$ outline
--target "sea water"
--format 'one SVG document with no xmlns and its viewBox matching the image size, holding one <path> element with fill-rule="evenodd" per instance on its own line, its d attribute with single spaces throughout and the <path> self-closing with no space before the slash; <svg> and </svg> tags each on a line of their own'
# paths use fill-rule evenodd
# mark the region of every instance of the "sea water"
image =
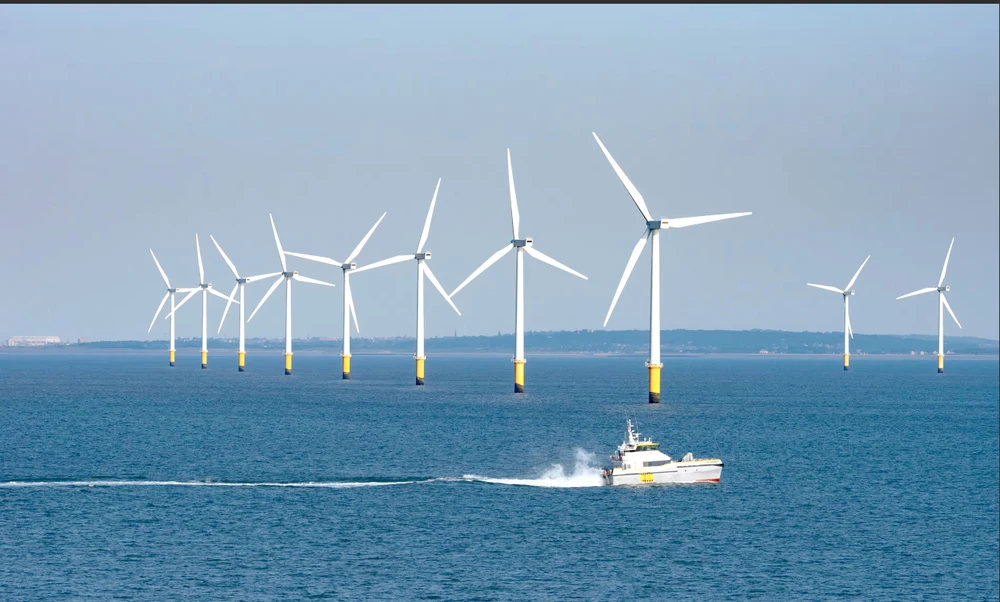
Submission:
<svg viewBox="0 0 1000 602">
<path fill-rule="evenodd" d="M 678 600 L 997 600 L 998 588 L 998 361 L 949 359 L 941 376 L 933 358 L 907 360 L 855 357 L 850 372 L 842 372 L 839 358 L 664 358 L 662 405 L 647 405 L 643 360 L 635 357 L 530 357 L 526 367 L 526 394 L 514 395 L 510 358 L 495 356 L 430 356 L 424 387 L 414 387 L 411 357 L 355 355 L 351 381 L 342 381 L 337 355 L 295 355 L 295 375 L 285 377 L 281 355 L 249 353 L 246 373 L 237 372 L 235 354 L 212 353 L 209 370 L 201 370 L 197 355 L 179 355 L 176 368 L 168 368 L 165 355 L 0 354 L 0 600 L 110 599 L 379 599 L 514 600 L 530 599 Z M 624 436 L 626 415 L 671 456 L 720 457 L 726 464 L 719 484 L 643 487 L 602 487 L 601 469 Z"/>
</svg>

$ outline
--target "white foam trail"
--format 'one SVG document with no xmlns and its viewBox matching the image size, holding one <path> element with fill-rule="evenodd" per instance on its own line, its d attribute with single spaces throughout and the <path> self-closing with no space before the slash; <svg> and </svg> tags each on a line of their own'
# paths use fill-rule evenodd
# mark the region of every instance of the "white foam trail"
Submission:
<svg viewBox="0 0 1000 602">
<path fill-rule="evenodd" d="M 493 478 L 476 475 L 464 475 L 462 480 L 509 485 L 518 485 L 551 488 L 574 488 L 603 486 L 605 483 L 601 469 L 596 466 L 596 455 L 577 448 L 576 453 L 576 460 L 573 470 L 570 474 L 566 474 L 561 464 L 554 464 L 538 478 L 532 479 Z"/>
<path fill-rule="evenodd" d="M 365 482 L 294 482 L 290 483 L 274 482 L 225 482 L 203 481 L 163 481 L 141 480 L 92 480 L 70 481 L 12 481 L 0 484 L 0 488 L 65 487 L 184 487 L 252 487 L 299 488 L 319 488 L 342 489 L 410 484 L 428 482 L 435 479 L 422 480 Z"/>
</svg>

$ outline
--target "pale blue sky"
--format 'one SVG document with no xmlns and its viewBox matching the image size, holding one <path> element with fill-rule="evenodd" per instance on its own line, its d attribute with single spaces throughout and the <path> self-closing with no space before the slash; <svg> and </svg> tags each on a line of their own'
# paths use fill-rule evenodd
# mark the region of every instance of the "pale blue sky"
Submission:
<svg viewBox="0 0 1000 602">
<path fill-rule="evenodd" d="M 949 274 L 950 301 L 968 334 L 996 338 L 1000 330 L 998 6 L 994 6 L 630 7 L 594 6 L 0 7 L 0 195 L 5 289 L 0 297 L 0 336 L 40 334 L 107 339 L 165 338 L 167 322 L 145 332 L 164 288 L 147 251 L 152 246 L 175 285 L 197 282 L 194 234 L 201 234 L 209 281 L 227 293 L 232 278 L 207 236 L 212 233 L 246 274 L 274 271 L 277 261 L 267 215 L 273 211 L 285 249 L 344 258 L 383 210 L 389 213 L 358 260 L 361 264 L 414 250 L 436 178 L 444 178 L 429 242 L 434 271 L 449 291 L 511 237 L 504 151 L 511 147 L 523 232 L 541 250 L 591 277 L 586 282 L 526 258 L 526 327 L 530 330 L 600 328 L 627 257 L 644 224 L 589 132 L 596 131 L 659 216 L 754 211 L 749 218 L 669 232 L 662 237 L 663 328 L 840 330 L 840 299 L 805 282 L 844 286 L 868 253 L 873 257 L 857 282 L 851 317 L 857 333 L 934 333 L 937 301 L 930 295 L 896 302 L 897 295 L 936 283 L 949 241 L 956 237 Z M 455 296 L 462 318 L 428 289 L 428 335 L 510 332 L 513 326 L 513 255 Z M 356 276 L 353 287 L 363 336 L 413 335 L 415 267 L 402 264 Z M 293 259 L 294 270 L 338 283 L 334 290 L 303 285 L 295 289 L 295 336 L 340 336 L 340 270 Z M 607 328 L 648 328 L 648 252 L 640 261 Z M 281 336 L 284 300 L 278 295 L 249 326 L 250 336 Z M 198 336 L 200 313 L 193 303 L 179 314 L 179 336 Z M 213 334 L 225 302 L 213 298 L 209 310 Z M 251 310 L 268 284 L 248 287 Z M 234 336 L 237 322 L 231 317 L 222 333 Z"/>
</svg>

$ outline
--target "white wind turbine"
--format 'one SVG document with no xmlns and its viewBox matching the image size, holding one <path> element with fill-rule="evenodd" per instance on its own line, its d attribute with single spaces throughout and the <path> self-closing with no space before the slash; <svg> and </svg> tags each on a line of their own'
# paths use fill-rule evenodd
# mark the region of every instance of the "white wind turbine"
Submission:
<svg viewBox="0 0 1000 602">
<path fill-rule="evenodd" d="M 515 320 L 515 353 L 512 361 L 515 365 L 515 393 L 524 392 L 524 323 L 523 319 L 524 307 L 523 282 L 523 252 L 541 261 L 585 280 L 588 278 L 534 248 L 532 238 L 519 238 L 519 214 L 515 190 L 509 149 L 507 149 L 508 174 L 511 209 L 513 240 L 490 257 L 448 295 L 452 297 L 484 271 L 512 249 L 516 249 Z"/>
<path fill-rule="evenodd" d="M 227 300 L 230 299 L 212 288 L 212 283 L 205 283 L 205 275 L 198 236 L 196 233 L 196 245 L 200 277 L 200 282 L 199 287 L 190 290 L 187 296 L 182 299 L 167 316 L 172 320 L 175 312 L 197 293 L 198 291 L 202 291 L 202 333 L 201 364 L 202 370 L 207 368 L 207 299 L 208 293 Z"/>
<path fill-rule="evenodd" d="M 358 255 L 386 214 L 385 211 L 351 253 L 342 263 L 331 258 L 301 253 L 287 252 L 285 254 L 342 268 L 343 277 L 343 341 L 342 364 L 342 379 L 350 379 L 350 331 L 349 327 L 352 316 L 355 325 L 356 331 L 360 332 L 354 306 L 350 283 L 350 272 L 358 270 L 357 264 L 352 262 Z"/>
<path fill-rule="evenodd" d="M 283 280 L 285 282 L 285 374 L 290 376 L 292 369 L 292 295 L 291 280 L 333 287 L 333 284 L 299 275 L 296 271 L 288 271 L 284 251 L 281 245 L 272 216 L 269 214 L 282 271 L 261 300 L 247 321 L 251 321 L 253 317 Z"/>
<path fill-rule="evenodd" d="M 808 286 L 827 290 L 841 294 L 844 302 L 844 352 L 843 356 L 844 362 L 843 367 L 846 372 L 849 368 L 849 337 L 853 339 L 853 333 L 849 316 L 849 297 L 856 293 L 852 288 L 859 275 L 870 258 L 870 254 L 864 261 L 846 287 L 842 290 L 831 286 L 807 283 Z"/>
<path fill-rule="evenodd" d="M 949 286 L 942 286 L 944 282 L 952 248 L 954 243 L 954 237 L 949 247 L 939 280 L 937 287 L 931 287 L 925 288 L 897 297 L 897 300 L 930 292 L 937 291 L 939 296 L 938 343 L 938 373 L 944 373 L 944 310 L 946 309 L 958 326 L 962 328 L 957 318 L 949 305 L 944 293 L 951 290 Z"/>
<path fill-rule="evenodd" d="M 175 295 L 178 291 L 183 293 L 199 290 L 190 288 L 177 288 L 171 287 L 170 282 L 151 248 L 150 252 L 153 258 L 157 268 L 167 287 L 166 292 L 160 303 L 147 332 L 150 332 L 164 305 L 169 297 L 171 303 L 170 322 L 169 363 L 171 367 L 175 365 L 175 319 L 173 313 L 175 309 Z"/>
<path fill-rule="evenodd" d="M 416 366 L 416 385 L 424 385 L 424 364 L 425 360 L 424 347 L 424 278 L 426 277 L 457 313 L 461 313 L 438 281 L 425 261 L 431 258 L 431 253 L 422 251 L 427 240 L 441 179 L 439 178 L 415 253 L 397 256 L 383 260 L 352 270 L 358 272 L 410 260 L 417 260 L 417 299 L 416 352 L 415 356 Z"/>
<path fill-rule="evenodd" d="M 751 212 L 736 213 L 680 218 L 653 218 L 641 195 L 605 147 L 597 135 L 593 133 L 595 139 L 645 220 L 644 231 L 633 250 L 617 288 L 604 322 L 606 326 L 622 291 L 648 238 L 652 238 L 651 253 L 650 320 L 650 354 L 646 365 L 649 373 L 649 403 L 660 403 L 660 370 L 662 366 L 660 359 L 660 300 L 659 235 L 661 229 L 685 227 L 750 215 Z"/>
<path fill-rule="evenodd" d="M 235 266 L 222 249 L 218 242 L 210 235 L 211 240 L 215 245 L 236 279 L 236 283 L 228 299 L 227 304 L 222 316 L 217 334 L 220 332 L 237 291 L 239 295 L 239 339 L 238 362 L 238 371 L 243 372 L 245 368 L 245 299 L 244 284 L 283 274 L 279 272 L 241 278 Z"/>
</svg>

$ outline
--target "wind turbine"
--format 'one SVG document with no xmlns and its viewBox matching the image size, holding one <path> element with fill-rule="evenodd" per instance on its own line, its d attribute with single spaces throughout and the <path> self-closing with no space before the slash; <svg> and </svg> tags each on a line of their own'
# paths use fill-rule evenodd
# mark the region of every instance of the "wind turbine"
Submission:
<svg viewBox="0 0 1000 602">
<path fill-rule="evenodd" d="M 284 252 L 280 242 L 272 216 L 269 214 L 275 241 L 282 270 L 267 292 L 255 308 L 247 322 L 251 321 L 253 317 L 279 285 L 284 281 L 285 287 L 285 375 L 292 375 L 292 302 L 291 281 L 296 280 L 301 282 L 333 287 L 333 284 L 299 275 L 296 271 L 288 271 Z"/>
<path fill-rule="evenodd" d="M 417 298 L 416 351 L 415 355 L 416 367 L 416 385 L 424 385 L 424 363 L 426 358 L 424 354 L 424 278 L 426 277 L 457 313 L 462 315 L 424 261 L 431 259 L 431 253 L 422 251 L 427 239 L 441 179 L 439 178 L 415 253 L 397 256 L 383 260 L 352 270 L 358 272 L 410 260 L 417 260 Z"/>
<path fill-rule="evenodd" d="M 649 403 L 660 403 L 660 370 L 662 366 L 660 359 L 660 301 L 659 234 L 662 229 L 687 227 L 722 220 L 750 215 L 751 212 L 736 213 L 680 218 L 664 218 L 654 219 L 647 208 L 642 196 L 625 174 L 605 147 L 597 135 L 593 133 L 595 139 L 645 220 L 645 230 L 632 251 L 604 322 L 606 326 L 621 293 L 647 240 L 651 237 L 650 338 L 650 352 L 647 364 L 649 379 Z"/>
<path fill-rule="evenodd" d="M 515 353 L 512 360 L 515 366 L 514 391 L 519 394 L 524 392 L 524 324 L 523 320 L 524 306 L 523 283 L 523 252 L 541 261 L 585 280 L 588 278 L 532 247 L 533 238 L 519 238 L 519 216 L 511 164 L 509 147 L 507 151 L 508 174 L 512 221 L 513 240 L 491 256 L 457 287 L 448 296 L 452 297 L 484 271 L 512 249 L 516 249 L 515 320 Z"/>
<path fill-rule="evenodd" d="M 950 256 L 954 242 L 954 237 L 949 247 L 939 280 L 937 287 L 931 287 L 925 288 L 897 297 L 897 300 L 930 292 L 937 291 L 939 296 L 938 343 L 938 373 L 944 373 L 944 309 L 946 309 L 958 326 L 962 328 L 958 320 L 947 301 L 944 293 L 951 290 L 949 286 L 942 286 L 945 278 Z"/>
<path fill-rule="evenodd" d="M 236 283 L 228 299 L 226 307 L 222 316 L 217 334 L 220 332 L 237 291 L 239 292 L 239 336 L 238 369 L 242 373 L 245 369 L 245 308 L 244 285 L 248 283 L 283 274 L 279 272 L 241 278 L 235 266 L 225 253 L 217 241 L 210 235 L 211 240 L 215 245 L 236 279 Z"/>
<path fill-rule="evenodd" d="M 343 341 L 342 364 L 342 379 L 350 380 L 350 333 L 349 326 L 352 316 L 355 325 L 356 331 L 360 333 L 350 286 L 350 272 L 359 270 L 356 264 L 352 262 L 358 255 L 386 214 L 385 211 L 351 253 L 344 261 L 340 262 L 328 257 L 319 256 L 300 253 L 286 252 L 285 254 L 342 268 L 344 289 L 343 294 Z"/>
<path fill-rule="evenodd" d="M 173 312 L 175 308 L 175 293 L 180 292 L 184 293 L 198 290 L 189 288 L 177 288 L 171 287 L 170 282 L 151 249 L 149 249 L 158 270 L 166 285 L 166 293 L 162 299 L 147 332 L 150 332 L 164 305 L 169 297 L 171 305 L 170 322 L 169 364 L 172 368 L 175 364 L 175 321 Z"/>
<path fill-rule="evenodd" d="M 200 290 L 202 293 L 202 332 L 201 365 L 202 369 L 206 369 L 208 353 L 207 346 L 207 299 L 208 293 L 227 300 L 230 299 L 212 288 L 212 283 L 205 283 L 205 276 L 198 236 L 196 233 L 196 245 L 200 277 L 200 282 L 199 287 L 193 289 L 189 289 L 188 295 L 179 302 L 167 316 L 173 320 L 174 313 Z"/>
<path fill-rule="evenodd" d="M 870 254 L 864 261 L 846 287 L 842 290 L 831 286 L 808 283 L 806 284 L 809 286 L 838 293 L 843 296 L 844 306 L 844 352 L 843 356 L 844 362 L 843 367 L 846 372 L 849 368 L 849 337 L 853 339 L 853 333 L 849 316 L 849 297 L 856 293 L 852 288 L 859 275 L 869 259 L 870 259 Z"/>
</svg>

